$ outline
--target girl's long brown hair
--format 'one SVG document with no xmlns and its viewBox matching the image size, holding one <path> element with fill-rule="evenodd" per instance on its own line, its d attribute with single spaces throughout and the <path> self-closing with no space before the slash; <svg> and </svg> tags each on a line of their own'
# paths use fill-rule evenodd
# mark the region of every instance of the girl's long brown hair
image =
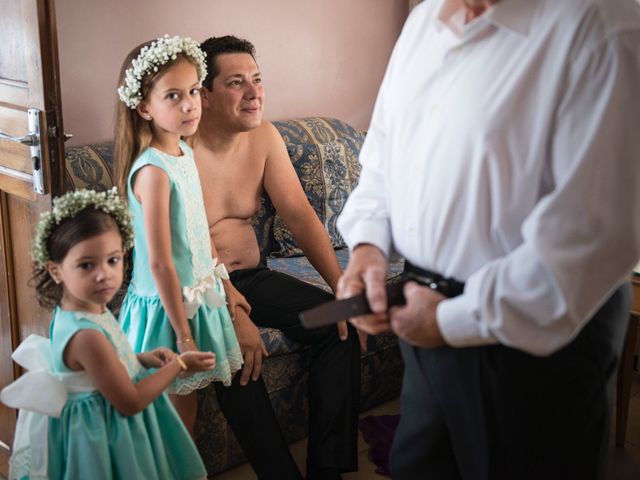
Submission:
<svg viewBox="0 0 640 480">
<path fill-rule="evenodd" d="M 136 109 L 131 109 L 117 97 L 115 132 L 114 160 L 116 184 L 121 194 L 127 199 L 127 181 L 131 167 L 140 154 L 150 145 L 152 138 L 152 133 L 149 121 L 143 119 L 138 113 Z M 180 61 L 186 60 L 197 66 L 195 61 L 190 57 L 183 54 L 178 54 L 175 60 L 170 60 L 155 71 L 145 75 L 141 81 L 142 101 L 146 100 L 149 93 L 160 77 L 172 66 Z M 138 56 L 142 48 L 151 44 L 153 40 L 139 45 L 128 54 L 123 64 L 120 72 L 118 86 L 123 85 L 126 70 L 131 67 L 132 60 Z"/>
</svg>

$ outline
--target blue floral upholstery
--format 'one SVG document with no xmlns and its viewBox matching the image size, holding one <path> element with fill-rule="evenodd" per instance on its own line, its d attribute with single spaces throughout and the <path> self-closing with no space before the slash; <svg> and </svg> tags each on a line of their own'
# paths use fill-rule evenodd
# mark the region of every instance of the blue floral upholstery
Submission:
<svg viewBox="0 0 640 480">
<path fill-rule="evenodd" d="M 113 166 L 113 142 L 104 142 L 98 144 L 78 146 L 69 148 L 65 150 L 66 174 L 65 178 L 67 189 L 87 188 L 102 191 L 110 188 L 114 185 Z"/>
<path fill-rule="evenodd" d="M 336 229 L 335 222 L 349 193 L 356 184 L 360 169 L 357 158 L 364 135 L 345 123 L 335 119 L 312 117 L 303 119 L 274 122 L 285 142 L 291 160 L 312 205 L 329 233 L 340 263 L 345 266 L 348 260 L 348 251 Z M 279 330 L 261 329 L 262 338 L 270 354 L 263 366 L 263 377 L 286 441 L 293 442 L 306 436 L 308 407 L 306 391 L 309 350 L 288 339 Z M 322 288 L 328 287 L 302 254 L 291 234 L 276 213 L 266 194 L 261 200 L 259 212 L 253 222 L 262 256 L 271 268 L 290 274 Z M 218 405 L 214 388 L 211 386 L 199 391 L 199 407 L 196 426 L 196 442 L 210 475 L 239 464 L 246 460 Z M 361 380 L 361 411 L 398 396 L 403 369 L 396 338 L 388 334 L 369 339 L 368 350 L 362 357 Z M 65 151 L 67 188 L 91 188 L 103 190 L 113 186 L 113 142 L 71 147 Z M 390 266 L 390 275 L 395 278 L 402 268 L 402 262 L 396 262 Z"/>
<path fill-rule="evenodd" d="M 347 124 L 336 119 L 311 117 L 303 119 L 274 122 L 285 142 L 291 161 L 310 202 L 330 236 L 334 249 L 346 246 L 336 227 L 336 222 L 349 194 L 357 182 L 360 171 L 358 160 L 358 154 L 365 136 Z M 272 255 L 287 257 L 303 254 L 293 237 L 277 213 L 274 218 L 274 235 L 275 243 Z"/>
</svg>

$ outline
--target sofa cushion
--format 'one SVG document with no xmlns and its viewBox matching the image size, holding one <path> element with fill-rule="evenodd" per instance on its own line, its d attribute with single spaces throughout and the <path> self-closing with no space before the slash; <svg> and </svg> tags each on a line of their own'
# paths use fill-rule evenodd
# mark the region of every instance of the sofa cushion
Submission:
<svg viewBox="0 0 640 480">
<path fill-rule="evenodd" d="M 65 148 L 66 175 L 65 180 L 67 190 L 74 189 L 87 188 L 102 191 L 109 189 L 114 185 L 113 168 L 113 141 L 109 141 L 90 145 L 84 145 Z"/>
<path fill-rule="evenodd" d="M 274 122 L 284 140 L 288 153 L 308 199 L 328 233 L 334 248 L 340 248 L 346 246 L 336 227 L 336 222 L 349 194 L 356 185 L 360 170 L 357 156 L 365 135 L 357 131 L 347 124 L 336 119 L 312 117 L 303 119 Z M 281 217 L 276 212 L 273 223 L 273 233 L 274 243 L 270 256 L 283 257 L 299 256 L 303 254 Z"/>
</svg>

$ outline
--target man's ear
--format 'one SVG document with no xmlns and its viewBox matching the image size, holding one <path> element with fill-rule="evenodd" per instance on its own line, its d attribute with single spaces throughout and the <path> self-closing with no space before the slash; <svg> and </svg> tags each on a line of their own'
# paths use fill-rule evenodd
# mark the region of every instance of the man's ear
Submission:
<svg viewBox="0 0 640 480">
<path fill-rule="evenodd" d="M 148 110 L 148 107 L 146 103 L 142 101 L 140 101 L 136 108 L 137 113 L 145 120 L 150 121 L 152 120 L 152 117 Z"/>
<path fill-rule="evenodd" d="M 205 86 L 202 86 L 200 90 L 200 95 L 202 107 L 204 108 L 209 106 L 208 101 L 208 99 L 210 92 Z"/>
</svg>

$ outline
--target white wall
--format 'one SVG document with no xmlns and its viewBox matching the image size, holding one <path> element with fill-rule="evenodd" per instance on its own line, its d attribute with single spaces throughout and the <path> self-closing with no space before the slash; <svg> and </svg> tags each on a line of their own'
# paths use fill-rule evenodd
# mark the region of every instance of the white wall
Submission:
<svg viewBox="0 0 640 480">
<path fill-rule="evenodd" d="M 180 2 L 165 0 L 56 0 L 64 125 L 66 132 L 75 134 L 69 144 L 80 144 L 112 138 L 118 73 L 125 56 L 136 45 L 166 33 L 190 36 L 199 41 L 211 36 L 232 34 L 249 39 L 256 47 L 266 89 L 265 117 L 271 120 L 316 115 L 337 117 L 360 129 L 367 128 L 378 88 L 390 54 L 408 12 L 407 0 L 187 0 Z"/>
</svg>

